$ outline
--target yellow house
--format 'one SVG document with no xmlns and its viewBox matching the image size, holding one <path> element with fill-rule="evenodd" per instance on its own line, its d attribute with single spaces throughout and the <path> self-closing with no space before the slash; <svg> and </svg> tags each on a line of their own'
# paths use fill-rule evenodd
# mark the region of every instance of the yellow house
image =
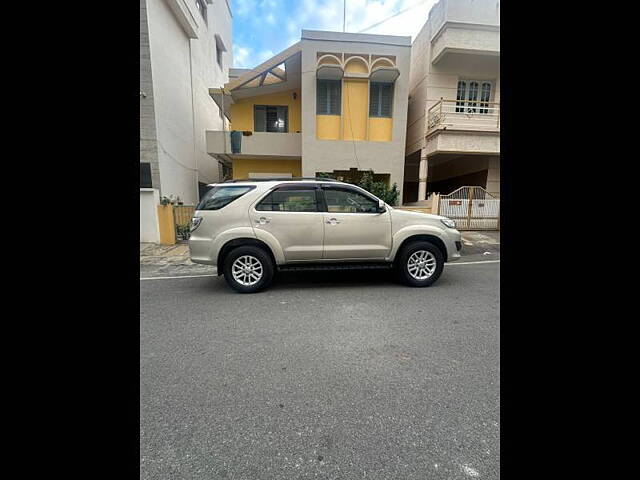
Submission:
<svg viewBox="0 0 640 480">
<path fill-rule="evenodd" d="M 230 120 L 230 131 L 206 131 L 209 154 L 228 157 L 232 163 L 233 179 L 275 177 L 314 177 L 326 171 L 341 176 L 355 176 L 372 169 L 376 175 L 402 187 L 403 181 L 410 52 L 410 37 L 329 32 L 304 30 L 300 41 L 253 69 L 231 69 L 230 82 L 209 92 Z"/>
</svg>

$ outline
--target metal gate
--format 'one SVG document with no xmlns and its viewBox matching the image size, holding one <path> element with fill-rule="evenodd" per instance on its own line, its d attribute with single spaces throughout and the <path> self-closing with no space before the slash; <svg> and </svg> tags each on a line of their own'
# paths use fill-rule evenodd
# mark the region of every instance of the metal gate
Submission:
<svg viewBox="0 0 640 480">
<path fill-rule="evenodd" d="M 477 186 L 465 186 L 458 189 L 447 195 L 441 195 L 438 206 L 438 214 L 450 218 L 456 222 L 457 229 L 462 230 L 499 230 L 500 203 L 500 199 L 488 193 L 483 187 Z"/>
<path fill-rule="evenodd" d="M 173 213 L 175 225 L 176 241 L 181 241 L 188 240 L 190 235 L 190 227 L 191 219 L 195 211 L 195 206 L 191 205 L 173 205 Z"/>
</svg>

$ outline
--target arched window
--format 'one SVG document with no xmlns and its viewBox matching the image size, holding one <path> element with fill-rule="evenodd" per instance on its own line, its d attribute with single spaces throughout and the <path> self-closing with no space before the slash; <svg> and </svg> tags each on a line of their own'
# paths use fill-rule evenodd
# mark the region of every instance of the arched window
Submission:
<svg viewBox="0 0 640 480">
<path fill-rule="evenodd" d="M 458 81 L 457 90 L 456 107 L 455 112 L 464 112 L 464 106 L 466 98 L 466 81 Z"/>
<path fill-rule="evenodd" d="M 466 113 L 477 114 L 475 113 L 485 114 L 489 113 L 490 108 L 489 103 L 491 99 L 492 89 L 492 83 L 489 81 L 467 80 L 458 81 L 455 112 L 460 113 Z"/>
<path fill-rule="evenodd" d="M 480 113 L 486 114 L 488 111 L 489 104 L 491 93 L 491 82 L 483 82 L 482 84 L 480 101 L 481 99 L 481 107 L 485 107 L 480 109 Z"/>
<path fill-rule="evenodd" d="M 476 113 L 477 111 L 476 109 L 478 97 L 478 89 L 479 85 L 477 81 L 469 81 L 469 90 L 467 106 L 467 113 Z"/>
</svg>

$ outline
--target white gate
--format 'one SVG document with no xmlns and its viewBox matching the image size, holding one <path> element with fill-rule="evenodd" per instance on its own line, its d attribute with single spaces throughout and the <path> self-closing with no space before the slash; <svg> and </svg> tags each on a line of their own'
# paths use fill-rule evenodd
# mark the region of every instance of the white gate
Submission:
<svg viewBox="0 0 640 480">
<path fill-rule="evenodd" d="M 477 186 L 466 186 L 459 188 L 453 192 L 447 195 L 441 195 L 438 207 L 438 214 L 450 218 L 456 222 L 457 229 L 462 230 L 499 230 L 500 199 L 488 193 L 484 188 Z"/>
</svg>

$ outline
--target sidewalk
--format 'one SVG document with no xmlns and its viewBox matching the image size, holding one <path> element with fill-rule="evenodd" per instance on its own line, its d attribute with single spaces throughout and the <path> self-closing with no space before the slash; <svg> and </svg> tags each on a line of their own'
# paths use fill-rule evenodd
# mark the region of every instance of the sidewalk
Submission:
<svg viewBox="0 0 640 480">
<path fill-rule="evenodd" d="M 194 265 L 189 258 L 189 253 L 188 244 L 186 243 L 178 243 L 174 245 L 162 245 L 151 243 L 140 243 L 140 265 Z"/>
<path fill-rule="evenodd" d="M 190 260 L 188 244 L 185 241 L 174 245 L 162 245 L 150 243 L 140 243 L 140 277 L 150 277 L 182 275 L 189 275 L 216 274 L 216 268 L 211 266 L 195 264 Z"/>
</svg>

